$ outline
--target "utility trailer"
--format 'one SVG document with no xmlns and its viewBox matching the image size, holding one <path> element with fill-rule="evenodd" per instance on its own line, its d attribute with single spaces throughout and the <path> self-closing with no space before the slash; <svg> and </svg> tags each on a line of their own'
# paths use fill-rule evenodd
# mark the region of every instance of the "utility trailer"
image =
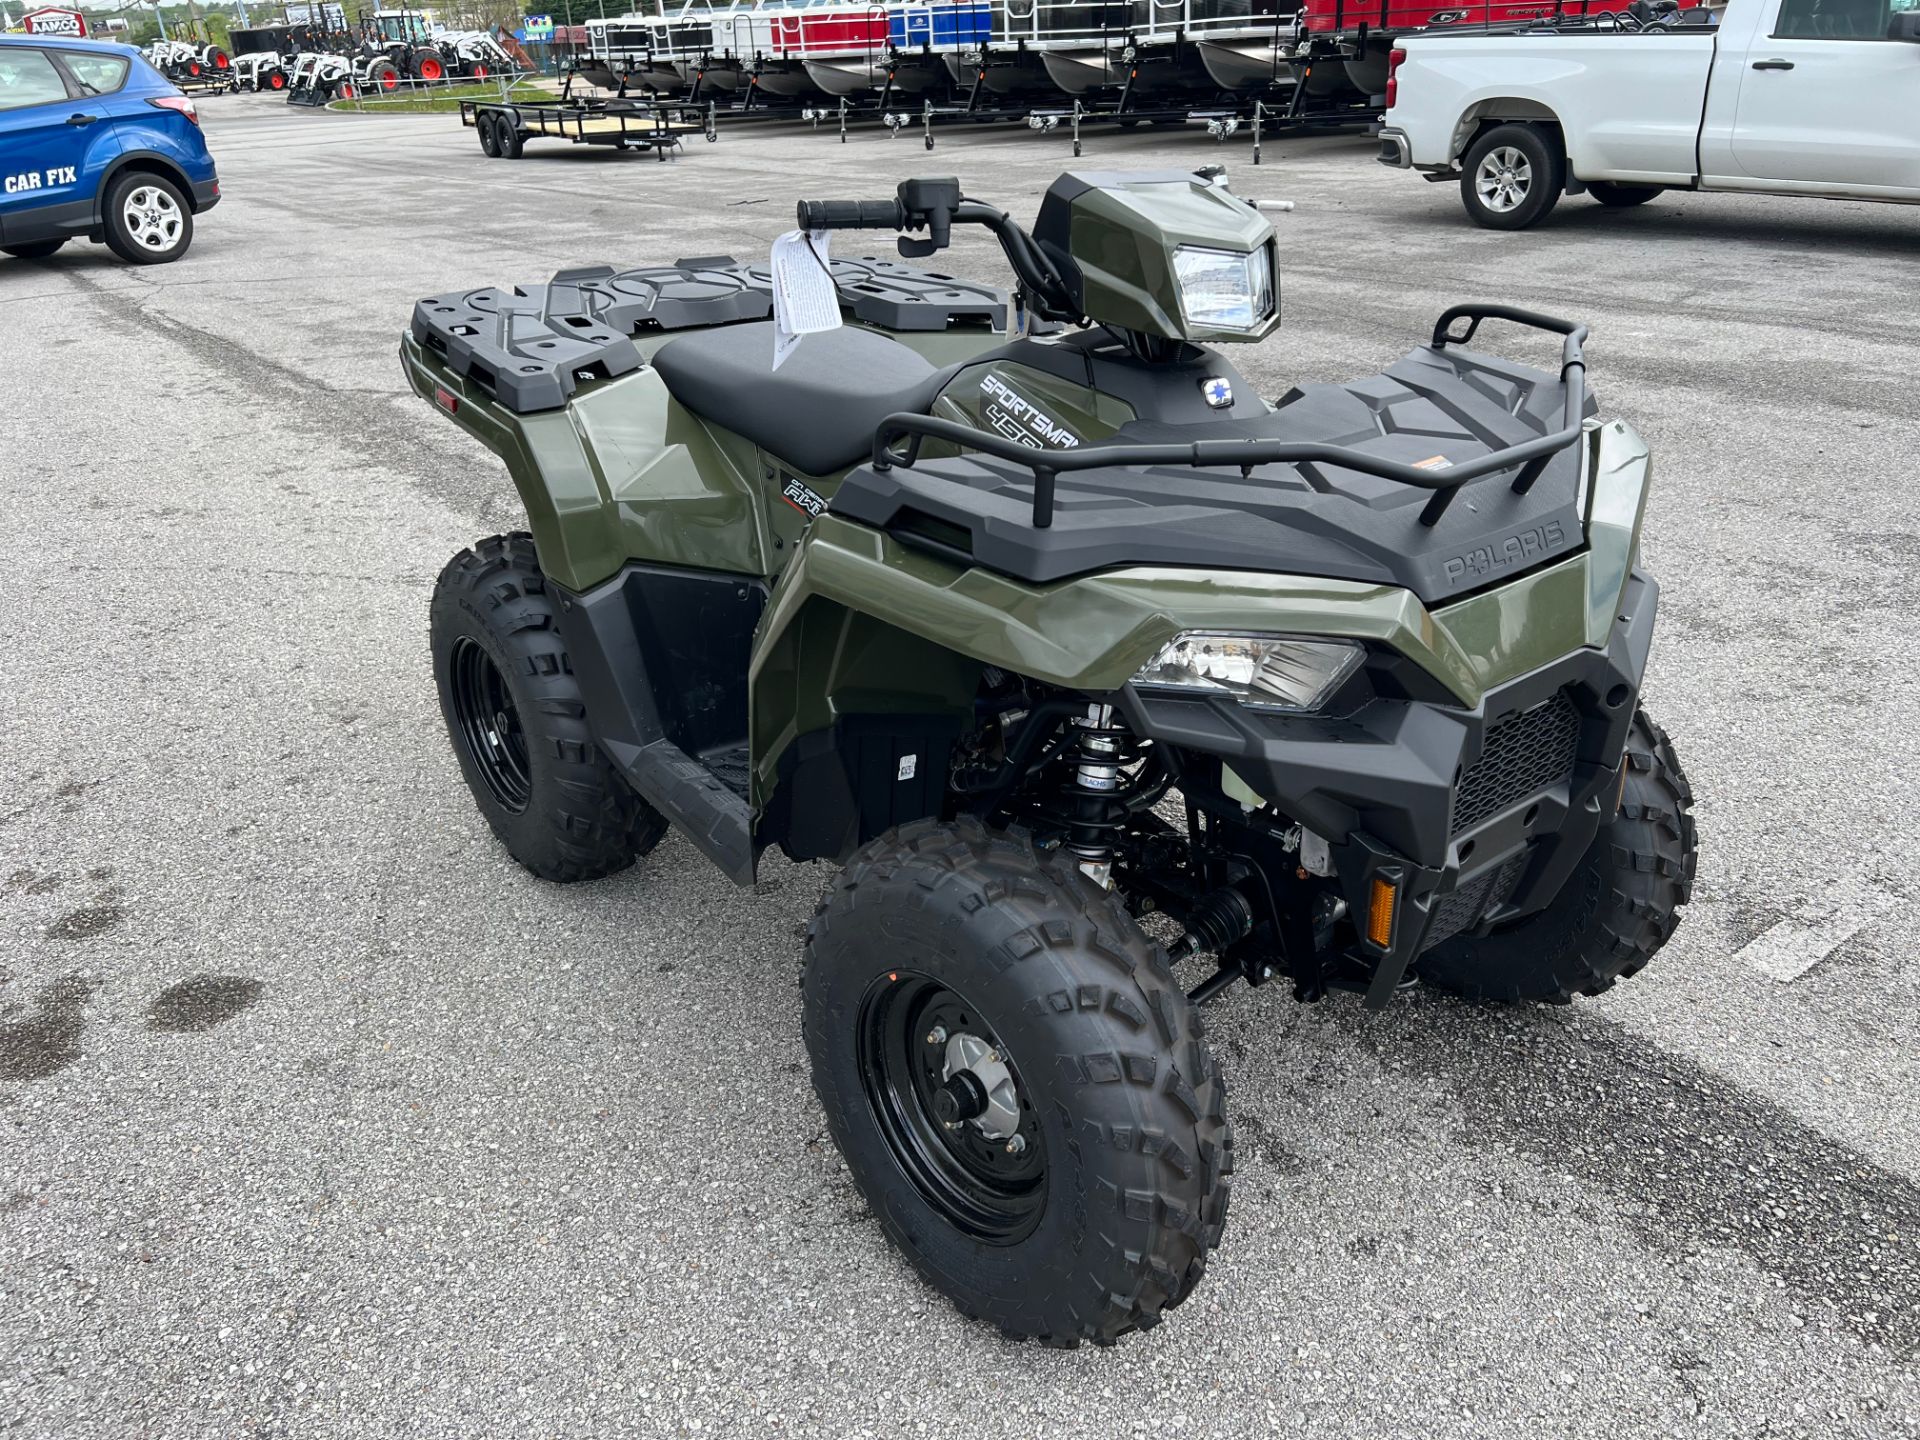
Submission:
<svg viewBox="0 0 1920 1440">
<path fill-rule="evenodd" d="M 668 160 L 687 136 L 698 134 L 711 143 L 718 138 L 711 107 L 644 102 L 622 99 L 604 100 L 564 99 L 551 102 L 482 101 L 468 100 L 460 102 L 461 124 L 477 131 L 482 151 L 490 158 L 521 159 L 527 140 L 538 138 L 562 139 L 571 143 L 653 151 L 659 160 Z"/>
</svg>

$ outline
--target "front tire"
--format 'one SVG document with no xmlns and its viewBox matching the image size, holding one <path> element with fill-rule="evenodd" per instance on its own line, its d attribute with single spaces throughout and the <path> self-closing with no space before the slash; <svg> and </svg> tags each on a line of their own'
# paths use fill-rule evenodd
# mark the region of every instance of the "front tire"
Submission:
<svg viewBox="0 0 1920 1440">
<path fill-rule="evenodd" d="M 1555 900 L 1545 910 L 1483 936 L 1463 936 L 1444 942 L 1418 959 L 1417 972 L 1422 980 L 1471 1000 L 1568 1002 L 1575 994 L 1596 995 L 1639 971 L 1670 938 L 1689 899 L 1698 861 L 1692 792 L 1667 733 L 1642 712 L 1637 712 L 1626 745 L 1627 772 L 1618 813 L 1603 825 Z"/>
<path fill-rule="evenodd" d="M 1558 135 L 1532 124 L 1508 123 L 1488 129 L 1469 146 L 1462 166 L 1461 193 L 1468 216 L 1480 227 L 1516 231 L 1541 222 L 1558 202 L 1565 183 L 1565 160 Z"/>
<path fill-rule="evenodd" d="M 1221 1080 L 1164 950 L 1145 936 L 1112 893 L 1097 888 L 1062 853 L 1042 854 L 1022 831 L 994 832 L 970 817 L 950 824 L 922 820 L 888 833 L 854 855 L 810 924 L 804 985 L 805 1029 L 816 1093 L 857 1186 L 894 1245 L 966 1315 L 996 1324 L 1008 1337 L 1068 1347 L 1150 1327 L 1194 1290 L 1224 1227 L 1233 1151 Z"/>
<path fill-rule="evenodd" d="M 595 743 L 531 536 L 518 533 L 488 539 L 452 558 L 436 582 L 430 610 L 431 652 L 443 717 L 471 792 L 490 827 L 517 862 L 540 878 L 565 883 L 596 879 L 626 868 L 656 845 L 668 826 L 664 818 L 634 794 Z"/>
<path fill-rule="evenodd" d="M 1637 186 L 1595 181 L 1587 184 L 1588 193 L 1599 203 L 1610 208 L 1629 208 L 1648 203 L 1662 192 L 1659 186 Z"/>
<path fill-rule="evenodd" d="M 134 264 L 170 263 L 185 254 L 191 242 L 193 229 L 192 209 L 184 194 L 172 181 L 150 172 L 136 171 L 121 176 L 109 187 L 103 208 L 105 242 L 121 259 Z"/>
</svg>

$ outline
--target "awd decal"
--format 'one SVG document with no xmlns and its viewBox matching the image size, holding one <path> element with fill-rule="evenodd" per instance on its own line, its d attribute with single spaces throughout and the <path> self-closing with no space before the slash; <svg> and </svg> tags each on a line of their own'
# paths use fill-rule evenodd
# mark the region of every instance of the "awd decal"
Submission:
<svg viewBox="0 0 1920 1440">
<path fill-rule="evenodd" d="M 796 478 L 789 478 L 782 491 L 782 499 L 810 518 L 817 518 L 827 507 L 828 501 Z"/>
<path fill-rule="evenodd" d="M 1444 572 L 1448 581 L 1457 581 L 1469 575 L 1484 576 L 1516 564 L 1523 564 L 1563 547 L 1567 539 L 1562 523 L 1556 520 L 1511 535 L 1491 545 L 1481 547 L 1445 561 Z"/>
<path fill-rule="evenodd" d="M 56 186 L 76 183 L 77 167 L 61 167 L 43 171 L 34 171 L 4 177 L 4 194 L 19 194 Z"/>
<path fill-rule="evenodd" d="M 980 389 L 984 402 L 983 414 L 990 427 L 1008 438 L 1032 448 L 1077 448 L 1081 442 L 1078 436 L 991 373 L 980 381 Z"/>
</svg>

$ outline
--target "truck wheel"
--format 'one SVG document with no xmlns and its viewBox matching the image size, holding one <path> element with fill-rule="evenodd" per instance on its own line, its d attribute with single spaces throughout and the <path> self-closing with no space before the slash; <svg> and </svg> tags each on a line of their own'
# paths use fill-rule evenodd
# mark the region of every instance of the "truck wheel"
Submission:
<svg viewBox="0 0 1920 1440">
<path fill-rule="evenodd" d="M 1541 221 L 1557 204 L 1565 184 L 1565 160 L 1557 137 L 1536 125 L 1511 123 L 1488 129 L 1469 146 L 1463 165 L 1461 193 L 1469 218 L 1482 227 L 1506 230 L 1524 229 Z"/>
<path fill-rule="evenodd" d="M 894 1245 L 966 1315 L 995 1324 L 1009 1337 L 1068 1347 L 1151 1327 L 1192 1292 L 1224 1227 L 1233 1149 L 1221 1080 L 1164 950 L 1143 934 L 1114 895 L 1096 887 L 1063 854 L 1041 854 L 1023 831 L 994 832 L 971 817 L 952 823 L 919 820 L 860 849 L 835 881 L 808 929 L 804 992 L 805 1032 L 816 1092 L 855 1183 Z"/>
<path fill-rule="evenodd" d="M 524 136 L 518 128 L 513 116 L 506 113 L 496 114 L 496 142 L 501 158 L 516 159 L 521 158 L 524 152 Z"/>
<path fill-rule="evenodd" d="M 66 243 L 64 237 L 34 242 L 0 246 L 0 252 L 21 259 L 41 259 L 49 257 L 61 249 Z"/>
<path fill-rule="evenodd" d="M 1463 936 L 1442 943 L 1416 962 L 1420 979 L 1472 1000 L 1569 1002 L 1574 994 L 1596 995 L 1641 969 L 1672 935 L 1691 890 L 1697 863 L 1692 791 L 1666 733 L 1642 712 L 1636 714 L 1626 747 L 1627 773 L 1618 814 L 1602 826 L 1563 889 L 1546 910 L 1484 936 Z"/>
<path fill-rule="evenodd" d="M 437 580 L 430 608 L 431 652 L 442 712 L 465 778 L 487 823 L 517 862 L 542 879 L 565 883 L 595 879 L 626 868 L 656 845 L 668 826 L 664 818 L 633 793 L 596 744 L 586 723 L 583 699 L 555 621 L 555 608 L 530 535 L 517 533 L 490 538 L 452 558 Z"/>
<path fill-rule="evenodd" d="M 1624 185 L 1607 182 L 1589 182 L 1587 188 L 1592 197 L 1601 204 L 1610 208 L 1626 208 L 1645 204 L 1661 193 L 1660 187 Z"/>
<path fill-rule="evenodd" d="M 156 264 L 177 260 L 189 247 L 193 230 L 192 208 L 183 194 L 171 181 L 150 172 L 135 171 L 121 175 L 109 188 L 103 205 L 104 237 L 109 247 L 123 260 L 136 264 Z"/>
<path fill-rule="evenodd" d="M 476 116 L 476 128 L 483 153 L 489 158 L 497 158 L 499 154 L 499 142 L 492 115 L 483 111 Z"/>
</svg>

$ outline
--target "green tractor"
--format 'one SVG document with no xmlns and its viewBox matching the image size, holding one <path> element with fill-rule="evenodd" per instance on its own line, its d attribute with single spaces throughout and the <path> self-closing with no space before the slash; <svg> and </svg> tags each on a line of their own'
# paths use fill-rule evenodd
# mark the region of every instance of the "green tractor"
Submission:
<svg viewBox="0 0 1920 1440">
<path fill-rule="evenodd" d="M 1262 400 L 1214 345 L 1260 342 L 1281 318 L 1276 243 L 1270 221 L 1214 172 L 1063 175 L 1028 232 L 948 179 L 908 180 L 889 201 L 802 202 L 797 219 L 842 320 L 793 344 L 773 297 L 794 276 L 724 257 L 561 272 L 548 284 L 423 300 L 401 348 L 412 388 L 506 460 L 532 529 L 483 541 L 447 564 L 431 600 L 431 658 L 452 743 L 482 815 L 517 862 L 553 882 L 587 881 L 628 867 L 674 829 L 743 887 L 767 848 L 840 867 L 805 938 L 804 1029 L 816 1092 L 857 1185 L 898 1249 L 967 1314 L 1046 1344 L 1108 1343 L 1186 1300 L 1223 1232 L 1234 1152 L 1222 1082 L 1195 1010 L 1231 985 L 1284 980 L 1302 1002 L 1348 990 L 1378 1008 L 1415 981 L 1473 999 L 1562 1002 L 1637 971 L 1671 936 L 1696 869 L 1691 794 L 1670 742 L 1639 706 L 1657 594 L 1636 560 L 1650 455 L 1629 425 L 1600 417 L 1585 384 L 1584 327 L 1499 305 L 1460 305 L 1384 374 Z M 1013 294 L 889 259 L 829 260 L 818 248 L 833 229 L 892 230 L 907 260 L 933 255 L 964 224 L 997 236 L 1016 282 Z M 1466 347 L 1489 320 L 1549 332 L 1562 350 L 1556 373 Z"/>
</svg>

